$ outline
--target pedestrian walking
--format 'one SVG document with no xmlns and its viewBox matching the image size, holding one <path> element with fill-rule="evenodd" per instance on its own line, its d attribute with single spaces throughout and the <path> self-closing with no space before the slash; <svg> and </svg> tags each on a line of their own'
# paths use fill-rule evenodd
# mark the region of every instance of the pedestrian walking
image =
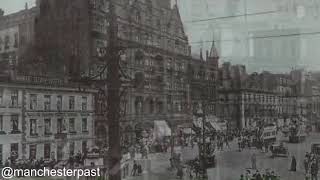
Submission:
<svg viewBox="0 0 320 180">
<path fill-rule="evenodd" d="M 315 159 L 313 162 L 312 160 L 311 167 L 311 180 L 317 180 L 318 179 L 317 176 L 319 168 L 318 169 L 318 164 Z"/>
<path fill-rule="evenodd" d="M 193 150 L 194 146 L 194 142 L 195 141 L 191 140 L 191 147 Z"/>
<path fill-rule="evenodd" d="M 142 168 L 141 164 L 138 164 L 137 169 L 139 177 L 142 173 Z"/>
<path fill-rule="evenodd" d="M 241 137 L 239 137 L 238 140 L 238 147 L 240 153 L 241 151 Z"/>
<path fill-rule="evenodd" d="M 251 157 L 251 163 L 252 169 L 257 169 L 256 162 L 256 157 L 255 152 Z"/>
<path fill-rule="evenodd" d="M 245 178 L 243 174 L 242 175 L 241 173 L 240 180 L 245 180 Z"/>
<path fill-rule="evenodd" d="M 308 174 L 309 168 L 309 159 L 307 155 L 306 155 L 304 159 L 304 162 L 305 174 Z"/>
<path fill-rule="evenodd" d="M 136 176 L 138 168 L 138 166 L 136 162 L 137 161 L 132 162 L 134 163 L 133 166 L 133 170 L 132 168 L 131 174 L 132 176 Z"/>
<path fill-rule="evenodd" d="M 269 147 L 267 142 L 265 142 L 264 145 L 265 149 L 265 153 L 268 153 L 268 149 Z"/>
<path fill-rule="evenodd" d="M 183 169 L 181 165 L 177 168 L 177 175 L 179 178 L 180 179 L 184 178 L 183 177 Z"/>
<path fill-rule="evenodd" d="M 230 149 L 229 140 L 227 135 L 225 138 L 225 143 L 227 148 Z"/>
<path fill-rule="evenodd" d="M 293 156 L 292 155 L 291 164 L 290 171 L 294 171 L 295 173 L 296 169 L 296 164 L 297 166 L 296 158 Z"/>
<path fill-rule="evenodd" d="M 174 167 L 174 162 L 172 161 L 174 161 L 172 157 L 168 160 L 170 161 L 170 166 L 172 170 Z"/>
</svg>

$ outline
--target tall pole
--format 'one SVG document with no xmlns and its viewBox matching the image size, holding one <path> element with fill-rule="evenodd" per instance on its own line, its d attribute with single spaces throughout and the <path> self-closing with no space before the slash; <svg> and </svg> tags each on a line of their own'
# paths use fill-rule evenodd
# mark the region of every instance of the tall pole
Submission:
<svg viewBox="0 0 320 180">
<path fill-rule="evenodd" d="M 206 179 L 207 178 L 206 161 L 207 163 L 206 155 L 207 157 L 206 146 L 206 133 L 205 129 L 206 117 L 206 106 L 205 99 L 203 99 L 202 104 L 202 135 L 202 147 L 201 149 L 202 153 L 201 153 L 202 155 L 200 160 L 201 164 L 200 164 L 202 172 L 202 179 Z"/>
<path fill-rule="evenodd" d="M 205 128 L 205 121 L 206 123 L 205 117 L 205 115 L 206 117 L 204 108 L 203 106 L 203 111 L 202 124 L 203 128 L 202 126 L 202 150 L 201 148 L 202 154 L 201 158 L 202 178 L 205 179 L 206 177 L 206 173 L 207 175 L 206 168 L 206 145 Z"/>
<path fill-rule="evenodd" d="M 109 14 L 110 12 L 109 30 L 108 49 L 107 68 L 107 103 L 108 107 L 107 118 L 109 129 L 108 133 L 109 137 L 108 167 L 109 171 L 109 180 L 121 180 L 121 170 L 120 172 L 121 162 L 120 133 L 120 88 L 121 86 L 119 69 L 120 71 L 119 58 L 120 60 L 119 51 L 120 51 L 119 47 L 117 34 L 118 34 L 117 20 L 116 11 L 114 3 L 114 0 L 109 0 Z"/>
</svg>

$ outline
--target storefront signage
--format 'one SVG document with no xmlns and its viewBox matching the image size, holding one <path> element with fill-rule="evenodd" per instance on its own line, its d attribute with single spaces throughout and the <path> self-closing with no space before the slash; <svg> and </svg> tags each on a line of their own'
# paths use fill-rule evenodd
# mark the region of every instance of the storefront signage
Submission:
<svg viewBox="0 0 320 180">
<path fill-rule="evenodd" d="M 38 113 L 26 113 L 27 116 L 36 117 L 66 117 L 64 116 L 70 117 L 74 117 L 78 115 L 77 113 L 52 113 L 54 112 L 50 113 L 46 112 L 45 113 L 41 113 L 37 112 Z M 82 113 L 81 116 L 84 116 Z M 91 114 L 87 114 L 85 115 L 89 115 Z"/>
</svg>

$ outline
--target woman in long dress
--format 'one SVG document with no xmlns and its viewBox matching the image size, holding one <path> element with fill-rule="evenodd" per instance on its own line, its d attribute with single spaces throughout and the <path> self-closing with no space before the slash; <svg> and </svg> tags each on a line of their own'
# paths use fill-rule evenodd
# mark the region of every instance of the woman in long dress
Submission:
<svg viewBox="0 0 320 180">
<path fill-rule="evenodd" d="M 251 158 L 252 169 L 257 169 L 256 164 L 256 156 L 254 153 Z"/>
</svg>

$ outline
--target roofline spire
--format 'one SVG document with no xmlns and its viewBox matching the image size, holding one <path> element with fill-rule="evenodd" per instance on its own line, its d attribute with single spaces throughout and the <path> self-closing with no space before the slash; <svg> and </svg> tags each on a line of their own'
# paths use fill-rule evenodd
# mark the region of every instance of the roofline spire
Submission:
<svg viewBox="0 0 320 180">
<path fill-rule="evenodd" d="M 212 58 L 218 58 L 219 60 L 219 55 L 215 46 L 215 41 L 213 36 L 212 45 L 210 51 L 210 52 L 209 56 Z"/>
</svg>

